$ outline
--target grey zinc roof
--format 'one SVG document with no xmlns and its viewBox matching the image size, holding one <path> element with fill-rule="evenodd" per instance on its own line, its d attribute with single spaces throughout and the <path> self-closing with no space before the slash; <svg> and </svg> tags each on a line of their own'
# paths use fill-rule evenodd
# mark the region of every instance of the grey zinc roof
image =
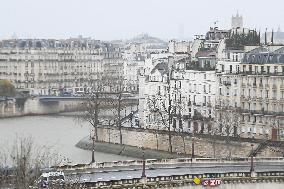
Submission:
<svg viewBox="0 0 284 189">
<path fill-rule="evenodd" d="M 281 53 L 246 53 L 242 61 L 243 63 L 256 64 L 284 64 L 284 55 L 283 53 L 279 54 Z"/>
</svg>

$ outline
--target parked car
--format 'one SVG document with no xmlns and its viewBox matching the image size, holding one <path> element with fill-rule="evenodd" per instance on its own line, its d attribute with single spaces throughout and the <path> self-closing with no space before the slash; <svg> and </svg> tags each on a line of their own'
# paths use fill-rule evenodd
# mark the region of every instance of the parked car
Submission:
<svg viewBox="0 0 284 189">
<path fill-rule="evenodd" d="M 49 188 L 50 186 L 54 186 L 58 187 L 59 186 L 63 187 L 65 183 L 65 177 L 63 172 L 48 172 L 46 173 L 42 173 L 42 174 L 35 182 L 36 187 L 39 188 Z"/>
<path fill-rule="evenodd" d="M 67 97 L 71 97 L 72 95 L 72 93 L 68 92 L 64 92 L 62 95 L 62 96 Z"/>
</svg>

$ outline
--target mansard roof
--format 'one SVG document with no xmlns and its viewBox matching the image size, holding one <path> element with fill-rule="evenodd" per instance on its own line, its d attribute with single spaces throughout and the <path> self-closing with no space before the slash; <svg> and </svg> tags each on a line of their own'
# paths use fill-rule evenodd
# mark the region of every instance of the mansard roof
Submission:
<svg viewBox="0 0 284 189">
<path fill-rule="evenodd" d="M 260 53 L 246 53 L 243 58 L 242 63 L 257 64 L 284 64 L 284 53 L 275 53 L 264 52 Z"/>
<path fill-rule="evenodd" d="M 214 51 L 209 50 L 207 51 L 198 51 L 195 56 L 198 58 L 199 57 L 208 57 L 213 58 L 211 57 L 216 57 L 216 52 Z"/>
</svg>

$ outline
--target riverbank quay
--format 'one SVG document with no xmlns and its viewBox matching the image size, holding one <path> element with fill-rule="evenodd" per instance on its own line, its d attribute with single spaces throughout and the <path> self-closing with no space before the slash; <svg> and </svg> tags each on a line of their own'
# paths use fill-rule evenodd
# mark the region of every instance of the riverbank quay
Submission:
<svg viewBox="0 0 284 189">
<path fill-rule="evenodd" d="M 125 145 L 116 144 L 105 142 L 95 142 L 95 151 L 125 156 L 141 159 L 143 158 L 143 154 L 146 159 L 168 159 L 173 158 L 190 157 L 182 154 L 175 154 L 160 150 L 144 149 L 135 146 Z M 88 137 L 84 137 L 83 139 L 79 141 L 76 145 L 76 147 L 86 150 L 91 150 L 93 149 L 93 145 L 92 140 Z"/>
<path fill-rule="evenodd" d="M 251 158 L 234 158 L 230 159 L 222 158 L 221 159 L 217 158 L 184 158 L 162 159 L 145 159 L 145 167 L 149 169 L 153 169 L 157 168 L 166 167 L 178 168 L 183 167 L 199 167 L 201 168 L 206 167 L 215 168 L 219 166 L 231 168 L 234 167 L 247 166 L 251 166 Z M 51 167 L 54 169 L 59 171 L 70 172 L 93 172 L 97 171 L 99 172 L 105 170 L 124 170 L 141 169 L 143 164 L 142 158 L 137 160 L 114 161 L 110 162 L 98 162 L 86 164 L 67 164 Z M 257 158 L 253 158 L 255 167 L 263 165 L 270 165 L 275 167 L 284 165 L 284 157 L 264 158 Z"/>
<path fill-rule="evenodd" d="M 196 157 L 227 158 L 244 157 L 250 157 L 252 153 L 256 157 L 284 157 L 284 143 L 279 141 L 271 141 L 267 140 L 264 144 L 263 140 L 244 138 L 238 138 L 230 137 L 230 143 L 226 142 L 228 140 L 223 136 L 214 136 L 207 134 L 195 134 L 184 132 L 180 132 L 172 131 L 171 135 L 172 137 L 172 146 L 173 152 L 171 153 L 175 156 L 191 157 L 193 150 L 195 158 Z M 122 141 L 122 146 L 120 143 L 120 132 L 118 127 L 114 126 L 101 126 L 97 128 L 98 134 L 98 139 L 99 143 L 105 143 L 110 145 L 114 143 L 114 147 L 120 144 L 119 150 L 112 152 L 112 148 L 101 148 L 104 152 L 111 153 L 131 153 L 127 150 L 122 149 L 136 148 L 135 153 L 128 154 L 128 156 L 135 157 L 142 157 L 142 154 L 137 152 L 139 148 L 155 151 L 163 154 L 164 151 L 167 155 L 169 152 L 169 136 L 167 131 L 146 129 L 133 127 L 121 127 Z M 85 137 L 76 145 L 77 147 L 88 150 L 92 150 L 92 145 L 93 141 L 89 137 Z M 166 157 L 159 157 L 162 158 L 169 158 L 168 156 Z M 156 156 L 152 157 L 147 158 L 156 158 Z"/>
<path fill-rule="evenodd" d="M 150 160 L 145 160 L 146 165 L 144 171 L 143 167 L 143 160 L 112 162 L 104 162 L 85 165 L 67 165 L 54 168 L 65 173 L 66 177 L 70 182 L 76 180 L 86 188 L 90 188 L 103 189 L 108 188 L 112 189 L 117 188 L 123 188 L 127 189 L 132 188 L 162 188 L 188 186 L 195 186 L 194 181 L 195 177 L 199 179 L 201 185 L 207 181 L 216 180 L 222 184 L 268 183 L 284 183 L 284 163 L 283 159 L 279 158 L 264 159 L 256 158 L 253 171 L 250 171 L 250 164 L 248 158 L 230 160 L 220 159 L 198 158 L 192 160 L 189 158 L 182 158 L 180 159 Z M 144 172 L 146 176 L 142 178 L 143 172 Z M 89 165 L 89 169 L 85 167 Z"/>
<path fill-rule="evenodd" d="M 258 176 L 254 178 L 250 177 L 250 173 L 237 173 L 219 174 L 215 177 L 206 177 L 209 175 L 190 175 L 192 174 L 184 175 L 163 176 L 157 177 L 153 177 L 130 179 L 125 179 L 116 181 L 96 182 L 97 183 L 88 182 L 84 183 L 84 187 L 94 189 L 148 189 L 167 188 L 171 187 L 194 186 L 198 186 L 198 185 L 202 186 L 205 181 L 210 182 L 210 180 L 221 180 L 220 185 L 233 183 L 234 184 L 258 183 L 284 183 L 284 178 L 283 173 L 278 172 L 262 173 L 258 174 Z M 201 177 L 202 181 L 200 184 L 196 185 L 193 180 L 198 176 Z M 264 174 L 267 176 L 262 176 Z"/>
</svg>

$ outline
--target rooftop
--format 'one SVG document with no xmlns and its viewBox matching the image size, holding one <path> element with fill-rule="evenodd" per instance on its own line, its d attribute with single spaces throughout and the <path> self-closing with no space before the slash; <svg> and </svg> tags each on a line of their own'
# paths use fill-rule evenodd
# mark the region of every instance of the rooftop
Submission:
<svg viewBox="0 0 284 189">
<path fill-rule="evenodd" d="M 246 53 L 243 58 L 242 63 L 257 64 L 284 64 L 284 54 L 282 53 L 270 53 L 266 52 L 264 53 Z"/>
</svg>

